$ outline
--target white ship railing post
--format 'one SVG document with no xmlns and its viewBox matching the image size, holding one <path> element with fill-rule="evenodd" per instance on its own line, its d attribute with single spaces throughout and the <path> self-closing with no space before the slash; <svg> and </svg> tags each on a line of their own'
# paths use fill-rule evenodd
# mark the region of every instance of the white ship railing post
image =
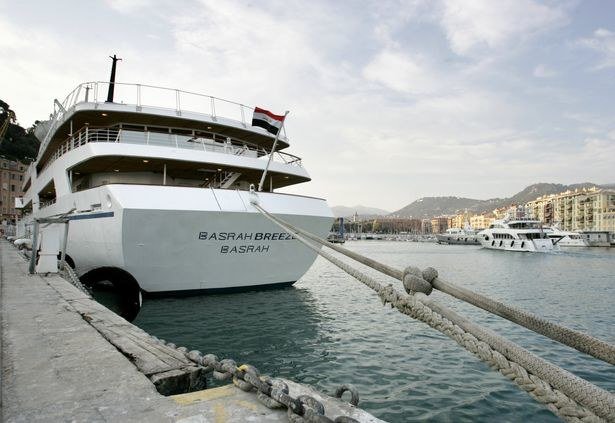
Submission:
<svg viewBox="0 0 615 423">
<path fill-rule="evenodd" d="M 141 84 L 136 84 L 137 94 L 137 102 L 136 107 L 137 111 L 141 111 L 142 107 L 141 102 Z"/>
</svg>

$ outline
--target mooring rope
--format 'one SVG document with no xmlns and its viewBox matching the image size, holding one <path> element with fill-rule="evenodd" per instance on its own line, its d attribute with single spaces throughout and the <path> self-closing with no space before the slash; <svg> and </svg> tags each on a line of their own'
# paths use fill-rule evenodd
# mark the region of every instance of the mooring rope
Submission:
<svg viewBox="0 0 615 423">
<path fill-rule="evenodd" d="M 430 283 L 436 289 L 447 294 L 497 315 L 580 351 L 611 364 L 615 365 L 615 345 L 609 343 L 584 333 L 549 321 L 537 315 L 489 298 L 480 294 L 446 281 L 439 276 Z M 326 246 L 348 257 L 389 276 L 403 281 L 403 271 L 394 268 L 327 241 L 270 214 L 279 224 L 284 225 L 321 245 Z"/>
<path fill-rule="evenodd" d="M 66 280 L 88 296 L 91 297 L 91 294 L 85 286 L 84 286 L 75 272 L 65 261 L 64 263 L 60 263 L 60 274 Z"/>
<path fill-rule="evenodd" d="M 384 286 L 374 279 L 331 255 L 310 242 L 293 226 L 272 215 L 257 204 L 252 205 L 267 218 L 292 235 L 303 244 L 367 286 L 376 291 L 384 304 L 389 303 L 403 313 L 420 320 L 451 338 L 514 382 L 555 414 L 568 421 L 615 421 L 615 396 L 608 392 L 546 361 L 489 330 L 472 323 L 445 306 L 437 304 L 425 295 L 431 292 L 431 283 L 437 279 L 437 272 L 430 268 L 422 272 L 417 268 L 407 268 L 402 275 L 404 286 L 410 295 L 401 294 L 390 285 Z"/>
</svg>

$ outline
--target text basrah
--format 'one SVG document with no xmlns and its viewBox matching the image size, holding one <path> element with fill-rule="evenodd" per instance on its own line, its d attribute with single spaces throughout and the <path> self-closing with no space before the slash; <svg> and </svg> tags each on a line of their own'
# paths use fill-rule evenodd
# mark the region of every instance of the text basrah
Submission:
<svg viewBox="0 0 615 423">
<path fill-rule="evenodd" d="M 198 240 L 217 241 L 247 241 L 251 240 L 258 241 L 286 241 L 295 239 L 292 235 L 285 232 L 257 232 L 253 233 L 241 232 L 237 233 L 233 232 L 207 232 L 203 231 L 198 234 Z"/>
</svg>

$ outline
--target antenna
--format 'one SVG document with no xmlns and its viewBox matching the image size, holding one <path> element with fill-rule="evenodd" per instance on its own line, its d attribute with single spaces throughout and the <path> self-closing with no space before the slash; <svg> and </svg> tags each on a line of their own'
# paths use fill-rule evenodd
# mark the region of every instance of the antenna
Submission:
<svg viewBox="0 0 615 423">
<path fill-rule="evenodd" d="M 109 56 L 112 60 L 112 66 L 109 85 L 108 92 L 108 96 L 106 102 L 110 102 L 111 103 L 113 102 L 114 92 L 115 78 L 116 70 L 116 62 L 123 59 L 119 58 L 114 54 L 113 56 Z"/>
</svg>

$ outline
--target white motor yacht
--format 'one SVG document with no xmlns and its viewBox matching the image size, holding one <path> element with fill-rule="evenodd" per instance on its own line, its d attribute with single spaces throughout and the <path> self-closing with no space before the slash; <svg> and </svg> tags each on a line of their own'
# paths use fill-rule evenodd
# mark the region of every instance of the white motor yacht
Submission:
<svg viewBox="0 0 615 423">
<path fill-rule="evenodd" d="M 63 102 L 55 101 L 52 119 L 39 125 L 36 132 L 41 142 L 38 156 L 25 175 L 23 204 L 29 220 L 67 214 L 69 228 L 66 260 L 83 280 L 106 279 L 150 294 L 229 290 L 294 284 L 315 261 L 316 253 L 306 248 L 259 213 L 250 202 L 255 200 L 267 211 L 295 225 L 325 238 L 335 218 L 324 199 L 280 193 L 279 188 L 311 181 L 300 158 L 282 151 L 290 145 L 283 131 L 273 152 L 274 135 L 263 128 L 251 125 L 252 107 L 206 95 L 138 84 L 90 82 L 78 85 Z M 250 191 L 260 180 L 271 156 L 271 163 L 261 192 Z"/>
<path fill-rule="evenodd" d="M 584 236 L 577 232 L 569 231 L 564 231 L 555 226 L 550 227 L 545 227 L 543 228 L 546 233 L 548 237 L 552 239 L 554 244 L 563 247 L 589 247 L 589 242 Z"/>
<path fill-rule="evenodd" d="M 557 247 L 542 228 L 540 221 L 531 219 L 517 219 L 513 220 L 502 220 L 494 222 L 489 228 L 478 233 L 479 239 L 484 248 L 510 251 L 533 252 L 542 252 L 551 251 L 557 248 Z"/>
</svg>

